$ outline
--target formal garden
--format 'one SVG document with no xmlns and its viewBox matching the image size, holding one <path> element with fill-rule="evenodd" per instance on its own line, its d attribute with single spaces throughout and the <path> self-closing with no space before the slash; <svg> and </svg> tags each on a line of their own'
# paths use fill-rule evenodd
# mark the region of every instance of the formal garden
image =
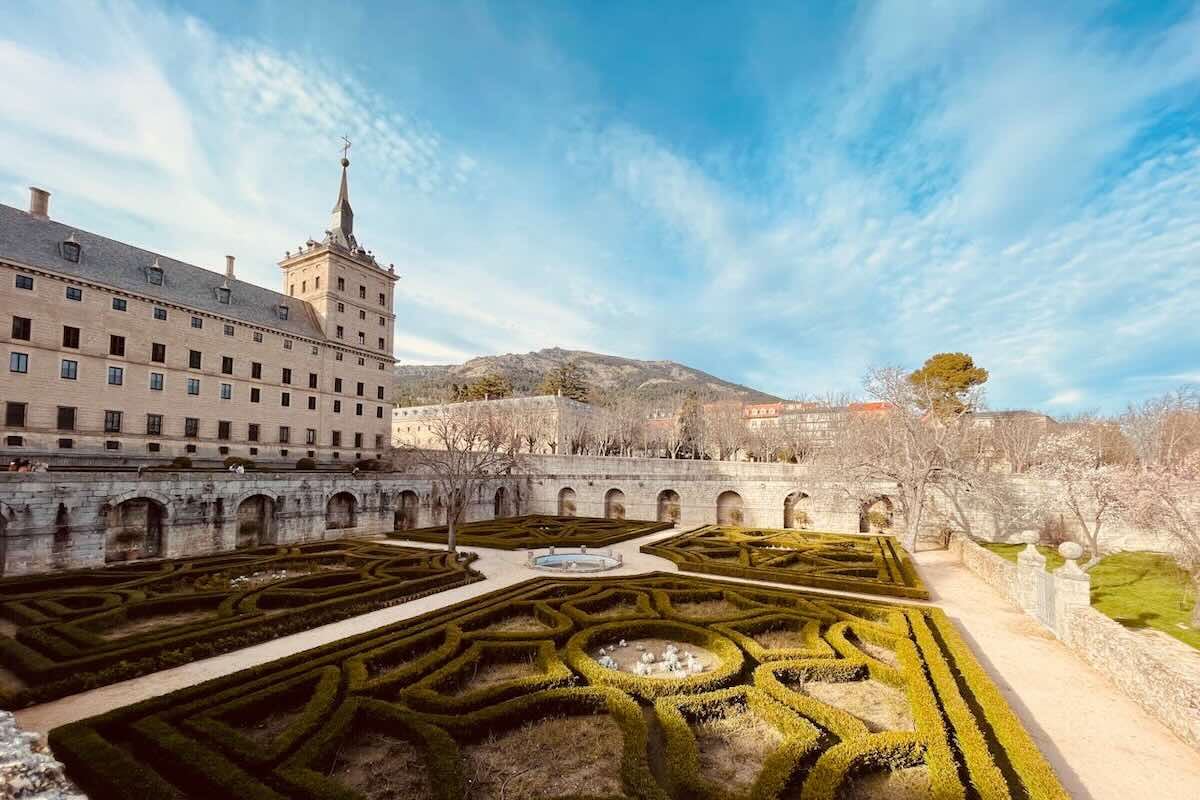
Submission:
<svg viewBox="0 0 1200 800">
<path fill-rule="evenodd" d="M 671 560 L 683 571 L 778 582 L 821 588 L 922 599 L 929 597 L 907 554 L 891 536 L 863 536 L 780 529 L 745 528 L 709 525 L 640 547 L 642 552 Z"/>
<path fill-rule="evenodd" d="M 0 708 L 16 708 L 174 666 L 329 623 L 482 579 L 469 563 L 440 552 L 350 540 L 339 540 L 289 546 L 268 546 L 208 556 L 123 563 L 112 567 L 0 579 Z"/>
<path fill-rule="evenodd" d="M 1066 798 L 1051 769 L 944 614 L 934 608 L 891 605 L 659 573 L 633 578 L 535 579 L 405 621 L 54 730 L 50 745 L 92 800 L 121 797 L 363 798 L 377 800 L 432 798 L 807 798 Z"/>
<path fill-rule="evenodd" d="M 461 524 L 455 530 L 458 545 L 505 549 L 509 550 L 543 548 L 551 546 L 572 546 L 603 547 L 671 528 L 673 523 L 634 520 L 545 515 L 527 515 L 516 517 L 507 517 Z M 447 543 L 448 529 L 444 526 L 408 530 L 399 530 L 389 534 L 394 538 L 443 544 Z"/>
</svg>

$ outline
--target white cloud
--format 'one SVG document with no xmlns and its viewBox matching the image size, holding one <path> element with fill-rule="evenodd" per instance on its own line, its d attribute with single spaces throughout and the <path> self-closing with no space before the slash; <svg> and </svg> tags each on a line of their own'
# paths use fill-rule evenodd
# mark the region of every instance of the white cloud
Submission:
<svg viewBox="0 0 1200 800">
<path fill-rule="evenodd" d="M 1068 389 L 1055 394 L 1046 401 L 1047 404 L 1053 406 L 1076 406 L 1080 404 L 1084 397 L 1083 393 L 1077 389 Z"/>
</svg>

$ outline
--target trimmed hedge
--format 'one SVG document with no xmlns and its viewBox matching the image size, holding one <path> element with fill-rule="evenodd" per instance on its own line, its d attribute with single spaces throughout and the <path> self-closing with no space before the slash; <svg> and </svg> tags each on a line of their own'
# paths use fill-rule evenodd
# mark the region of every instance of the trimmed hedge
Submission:
<svg viewBox="0 0 1200 800">
<path fill-rule="evenodd" d="M 351 540 L 291 546 L 268 546 L 232 553 L 70 572 L 53 577 L 31 576 L 0 580 L 0 616 L 18 625 L 15 638 L 0 637 L 0 666 L 14 673 L 26 687 L 0 696 L 0 708 L 17 708 L 181 664 L 336 621 L 482 579 L 466 562 L 459 562 L 444 553 Z M 106 634 L 122 625 L 156 617 L 164 618 L 163 625 L 121 636 Z M 266 583 L 242 582 L 238 576 L 252 576 L 257 572 Z M 269 580 L 282 570 L 300 574 Z"/>
<path fill-rule="evenodd" d="M 511 550 L 567 546 L 607 547 L 620 542 L 671 528 L 673 523 L 647 521 L 548 515 L 528 515 L 516 517 L 504 518 L 460 524 L 456 530 L 457 545 Z M 411 530 L 398 530 L 388 533 L 390 538 L 445 544 L 448 537 L 448 530 L 445 525 Z"/>
<path fill-rule="evenodd" d="M 635 577 L 538 578 L 417 617 L 52 731 L 49 742 L 72 776 L 94 800 L 122 797 L 356 798 L 349 787 L 338 782 L 338 768 L 367 732 L 401 739 L 415 749 L 433 797 L 457 799 L 473 793 L 463 759 L 466 749 L 523 726 L 554 718 L 605 715 L 621 730 L 620 773 L 625 797 L 658 800 L 690 798 L 775 800 L 783 796 L 835 800 L 863 773 L 921 766 L 928 772 L 932 798 L 1062 800 L 1068 797 L 1001 696 L 941 611 L 661 574 Z M 728 714 L 752 714 L 780 734 L 780 744 L 767 754 L 752 786 L 739 790 L 704 779 L 695 725 Z M 651 678 L 599 666 L 596 648 L 619 639 L 660 638 L 703 647 L 717 656 L 717 666 L 684 678 Z M 820 701 L 804 689 L 809 682 L 851 682 L 871 679 L 904 692 L 914 728 L 873 733 L 849 710 Z M 755 635 L 786 622 L 797 634 L 801 647 L 771 649 L 753 641 Z M 718 598 L 733 604 L 719 615 L 698 620 L 685 603 Z M 561 791 L 560 765 L 549 762 L 546 792 Z M 532 616 L 543 624 L 525 629 L 504 623 L 515 616 Z M 615 602 L 626 606 L 616 618 L 596 614 Z M 518 663 L 523 669 L 488 676 L 489 668 Z M 515 762 L 538 754 L 514 753 Z"/>
<path fill-rule="evenodd" d="M 710 525 L 640 547 L 641 552 L 665 558 L 676 563 L 681 571 L 793 584 L 818 588 L 928 600 L 928 594 L 907 553 L 892 536 L 819 533 L 789 529 L 760 529 Z"/>
</svg>

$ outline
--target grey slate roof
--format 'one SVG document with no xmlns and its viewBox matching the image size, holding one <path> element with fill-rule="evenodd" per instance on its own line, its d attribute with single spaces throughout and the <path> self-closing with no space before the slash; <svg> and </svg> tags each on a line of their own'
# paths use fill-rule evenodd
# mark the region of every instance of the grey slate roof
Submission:
<svg viewBox="0 0 1200 800">
<path fill-rule="evenodd" d="M 325 339 L 307 302 L 240 280 L 230 279 L 231 299 L 229 305 L 217 301 L 217 289 L 227 284 L 225 275 L 69 226 L 56 221 L 35 217 L 22 210 L 0 204 L 0 258 L 98 283 L 295 335 L 321 340 Z M 72 234 L 83 248 L 79 263 L 73 263 L 62 256 L 61 246 Z M 151 284 L 146 275 L 156 257 L 163 272 L 163 285 Z M 289 307 L 288 320 L 280 319 L 276 309 L 282 303 Z"/>
</svg>

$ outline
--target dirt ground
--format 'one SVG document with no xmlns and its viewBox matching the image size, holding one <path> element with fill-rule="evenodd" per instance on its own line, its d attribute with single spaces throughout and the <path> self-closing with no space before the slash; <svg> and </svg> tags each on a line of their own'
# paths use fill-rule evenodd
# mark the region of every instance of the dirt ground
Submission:
<svg viewBox="0 0 1200 800">
<path fill-rule="evenodd" d="M 919 766 L 886 772 L 875 772 L 856 776 L 845 785 L 839 795 L 839 800 L 930 800 L 932 793 L 927 768 L 923 766 Z"/>
<path fill-rule="evenodd" d="M 368 731 L 354 736 L 339 747 L 328 776 L 368 800 L 430 800 L 435 797 L 429 777 L 426 760 L 420 749 L 406 740 L 373 731 Z"/>
<path fill-rule="evenodd" d="M 879 661 L 894 667 L 899 667 L 899 662 L 894 651 L 886 647 L 867 642 L 856 637 L 851 636 L 847 639 L 863 652 Z"/>
<path fill-rule="evenodd" d="M 863 680 L 839 682 L 810 681 L 789 683 L 789 686 L 822 702 L 846 711 L 863 721 L 871 732 L 894 730 L 913 730 L 913 722 L 907 698 L 904 692 L 874 680 Z"/>
<path fill-rule="evenodd" d="M 96 632 L 102 638 L 111 640 L 128 637 L 168 627 L 178 626 L 215 616 L 215 609 L 201 609 L 170 614 L 154 615 L 122 622 L 106 630 Z"/>
<path fill-rule="evenodd" d="M 486 626 L 484 630 L 492 632 L 535 632 L 544 631 L 549 628 L 532 614 L 521 614 L 502 618 Z"/>
<path fill-rule="evenodd" d="M 460 677 L 457 682 L 449 687 L 449 695 L 458 696 L 517 679 L 543 673 L 532 659 L 528 661 L 496 662 L 479 665 L 477 670 Z"/>
<path fill-rule="evenodd" d="M 726 616 L 738 613 L 743 610 L 730 601 L 723 599 L 712 599 L 714 600 L 672 602 L 672 608 L 682 615 L 699 619 Z"/>
<path fill-rule="evenodd" d="M 783 741 L 783 737 L 777 729 L 750 711 L 742 711 L 721 717 L 697 722 L 691 725 L 699 750 L 700 776 L 719 785 L 739 791 L 747 790 L 757 778 L 765 761 Z"/>
<path fill-rule="evenodd" d="M 645 652 L 652 652 L 655 657 L 654 665 L 659 663 L 667 645 L 672 644 L 676 646 L 680 660 L 686 663 L 686 652 L 692 653 L 705 667 L 704 672 L 710 672 L 719 664 L 719 660 L 715 654 L 699 646 L 671 639 L 655 638 L 628 639 L 626 648 L 621 648 L 617 640 L 606 642 L 603 647 L 616 646 L 614 650 L 607 653 L 618 665 L 620 671 L 632 673 L 636 664 Z M 675 677 L 668 672 L 656 672 L 645 676 L 658 679 L 669 679 Z M 594 658 L 598 657 L 598 649 L 594 648 L 589 652 Z"/>
</svg>

